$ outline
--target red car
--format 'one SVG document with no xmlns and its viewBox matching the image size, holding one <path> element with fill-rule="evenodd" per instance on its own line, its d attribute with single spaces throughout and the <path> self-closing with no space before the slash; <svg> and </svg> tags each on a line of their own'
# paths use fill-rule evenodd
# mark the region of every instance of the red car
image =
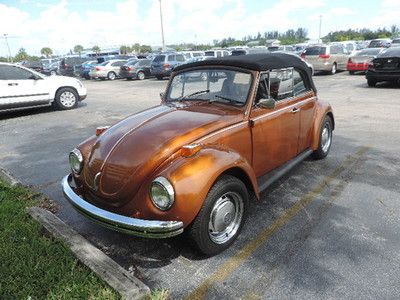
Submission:
<svg viewBox="0 0 400 300">
<path fill-rule="evenodd" d="M 347 71 L 349 71 L 350 75 L 352 75 L 356 72 L 366 72 L 368 69 L 369 64 L 378 54 L 382 52 L 384 48 L 368 48 L 360 50 L 353 55 L 349 57 L 347 64 Z"/>
</svg>

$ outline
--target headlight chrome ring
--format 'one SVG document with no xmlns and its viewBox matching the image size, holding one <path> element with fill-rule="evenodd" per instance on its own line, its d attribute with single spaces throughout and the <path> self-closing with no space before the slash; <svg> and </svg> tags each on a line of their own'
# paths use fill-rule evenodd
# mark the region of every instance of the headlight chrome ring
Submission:
<svg viewBox="0 0 400 300">
<path fill-rule="evenodd" d="M 75 174 L 79 174 L 82 170 L 83 164 L 83 157 L 81 153 L 78 149 L 76 149 L 76 148 L 72 150 L 69 155 L 69 163 L 72 170 Z"/>
<path fill-rule="evenodd" d="M 150 197 L 154 205 L 159 209 L 163 211 L 170 209 L 174 202 L 175 194 L 174 189 L 171 183 L 164 177 L 160 176 L 153 180 L 151 184 L 150 191 Z"/>
</svg>

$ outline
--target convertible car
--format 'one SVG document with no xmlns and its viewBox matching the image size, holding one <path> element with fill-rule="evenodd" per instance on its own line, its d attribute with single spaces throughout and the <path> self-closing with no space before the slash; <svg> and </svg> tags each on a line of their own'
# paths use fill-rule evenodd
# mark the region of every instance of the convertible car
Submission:
<svg viewBox="0 0 400 300">
<path fill-rule="evenodd" d="M 185 231 L 195 247 L 206 255 L 214 255 L 229 247 L 237 237 L 245 221 L 249 205 L 260 198 L 260 194 L 273 182 L 310 155 L 317 159 L 326 158 L 332 143 L 332 132 L 335 124 L 331 107 L 318 99 L 309 68 L 299 57 L 282 53 L 273 53 L 227 57 L 190 63 L 175 68 L 159 105 L 133 115 L 110 127 L 99 127 L 94 135 L 76 147 L 69 155 L 71 173 L 63 179 L 62 186 L 65 197 L 79 212 L 102 225 L 124 233 L 151 238 L 164 238 L 178 235 Z M 195 76 L 200 73 L 205 76 Z"/>
</svg>

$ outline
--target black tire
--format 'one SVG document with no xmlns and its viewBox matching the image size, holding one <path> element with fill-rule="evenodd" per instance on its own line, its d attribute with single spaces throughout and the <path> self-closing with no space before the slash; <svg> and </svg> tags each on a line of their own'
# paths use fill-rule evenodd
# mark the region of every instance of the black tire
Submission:
<svg viewBox="0 0 400 300">
<path fill-rule="evenodd" d="M 117 76 L 115 72 L 111 71 L 107 74 L 107 79 L 110 80 L 115 80 Z"/>
<path fill-rule="evenodd" d="M 349 71 L 350 76 L 351 75 L 354 75 L 355 73 L 355 71 Z"/>
<path fill-rule="evenodd" d="M 55 103 L 57 108 L 61 110 L 67 110 L 75 108 L 78 104 L 79 98 L 79 96 L 76 90 L 72 88 L 66 87 L 64 88 L 60 88 L 57 92 L 55 96 Z"/>
<path fill-rule="evenodd" d="M 236 239 L 239 234 L 242 227 L 245 222 L 249 197 L 247 189 L 244 183 L 236 177 L 228 175 L 223 175 L 213 186 L 210 190 L 197 217 L 188 228 L 188 234 L 195 248 L 202 253 L 208 256 L 217 254 L 228 248 Z M 219 237 L 214 237 L 210 228 L 211 224 L 217 228 L 216 224 L 223 226 L 228 226 L 221 232 Z M 234 214 L 230 211 L 224 210 L 225 207 L 231 207 L 232 205 L 235 207 Z M 223 220 L 218 219 L 222 224 L 216 221 L 218 215 L 217 210 L 223 216 Z M 226 239 L 226 241 L 214 241 L 219 238 Z M 221 201 L 226 204 L 229 201 L 228 206 L 221 205 Z M 213 211 L 214 221 L 212 221 L 211 214 Z M 232 225 L 232 229 L 224 233 Z M 219 210 L 216 209 L 220 203 Z M 229 222 L 229 226 L 225 224 Z"/>
<path fill-rule="evenodd" d="M 337 70 L 337 64 L 335 63 L 333 63 L 331 68 L 330 73 L 332 75 L 336 74 Z"/>
<path fill-rule="evenodd" d="M 333 122 L 331 118 L 332 117 L 326 116 L 322 124 L 320 129 L 319 142 L 318 148 L 312 154 L 313 158 L 316 159 L 321 159 L 325 158 L 328 154 L 330 150 L 332 144 Z M 327 128 L 328 132 L 329 143 L 328 147 L 324 140 L 326 139 L 323 139 L 324 129 Z"/>
<path fill-rule="evenodd" d="M 156 76 L 157 80 L 162 80 L 163 78 L 163 76 Z"/>
<path fill-rule="evenodd" d="M 137 79 L 140 80 L 144 80 L 145 79 L 145 75 L 144 72 L 140 71 L 137 73 Z"/>
<path fill-rule="evenodd" d="M 375 87 L 377 83 L 378 82 L 374 79 L 367 79 L 367 83 L 369 87 Z"/>
</svg>

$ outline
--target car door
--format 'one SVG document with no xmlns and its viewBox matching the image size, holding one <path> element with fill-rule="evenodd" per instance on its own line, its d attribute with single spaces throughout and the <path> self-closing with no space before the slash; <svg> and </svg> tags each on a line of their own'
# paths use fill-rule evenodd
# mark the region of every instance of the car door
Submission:
<svg viewBox="0 0 400 300">
<path fill-rule="evenodd" d="M 112 71 L 114 71 L 118 76 L 120 69 L 120 67 L 124 65 L 127 62 L 124 60 L 120 61 L 118 61 L 111 63 L 111 67 Z"/>
<path fill-rule="evenodd" d="M 33 106 L 49 104 L 50 98 L 48 87 L 44 79 L 40 76 L 24 68 L 13 65 L 0 65 L 0 109 L 10 109 L 29 106 Z"/>
<path fill-rule="evenodd" d="M 257 177 L 263 175 L 288 161 L 298 154 L 298 142 L 300 126 L 300 110 L 297 103 L 297 98 L 293 98 L 293 69 L 281 69 L 277 70 L 273 70 L 261 76 L 260 84 L 265 79 L 269 87 L 269 96 L 275 99 L 276 103 L 275 108 L 271 109 L 262 108 L 256 105 L 253 108 L 250 115 L 250 121 L 252 128 L 253 155 L 252 164 Z"/>
</svg>

